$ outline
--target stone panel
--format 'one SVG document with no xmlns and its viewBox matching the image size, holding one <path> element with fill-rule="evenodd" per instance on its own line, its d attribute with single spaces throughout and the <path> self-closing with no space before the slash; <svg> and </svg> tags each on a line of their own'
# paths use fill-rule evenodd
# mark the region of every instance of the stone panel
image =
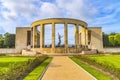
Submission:
<svg viewBox="0 0 120 80">
<path fill-rule="evenodd" d="M 27 31 L 31 31 L 31 28 L 29 27 L 17 27 L 16 30 L 16 39 L 15 46 L 17 51 L 20 52 L 22 52 L 20 51 L 24 48 L 27 48 Z"/>
<path fill-rule="evenodd" d="M 88 27 L 88 30 L 92 31 L 91 32 L 91 37 L 90 48 L 93 49 L 98 49 L 98 51 L 103 51 L 103 46 L 102 33 L 102 28 L 100 27 Z"/>
</svg>

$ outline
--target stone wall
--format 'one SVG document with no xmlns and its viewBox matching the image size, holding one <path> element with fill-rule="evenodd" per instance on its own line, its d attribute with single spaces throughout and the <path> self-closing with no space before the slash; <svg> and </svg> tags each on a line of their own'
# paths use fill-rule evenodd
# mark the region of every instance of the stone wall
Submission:
<svg viewBox="0 0 120 80">
<path fill-rule="evenodd" d="M 62 48 L 35 48 L 31 50 L 42 53 L 80 53 L 82 50 L 82 48 L 77 48 L 79 49 L 75 48 L 66 48 L 68 49 Z"/>
<path fill-rule="evenodd" d="M 100 27 L 88 27 L 88 28 L 91 32 L 91 37 L 90 48 L 93 49 L 98 49 L 98 51 L 103 51 L 103 45 L 102 32 L 102 28 Z"/>
<path fill-rule="evenodd" d="M 21 49 L 27 48 L 27 31 L 31 31 L 31 28 L 29 27 L 17 27 L 16 30 L 16 38 L 15 47 L 18 52 L 21 52 L 23 50 Z"/>
<path fill-rule="evenodd" d="M 19 51 L 14 48 L 1 48 L 0 50 L 0 54 L 4 54 L 5 52 L 5 54 L 14 53 L 21 53 Z M 111 52 L 109 53 L 114 52 L 120 52 L 120 48 L 103 48 L 103 49 L 105 53 Z M 69 49 L 69 50 L 70 53 L 73 52 L 75 51 L 73 50 L 77 51 L 74 49 L 70 48 L 72 49 Z M 49 52 L 47 53 L 51 53 L 51 49 L 45 48 L 48 49 Z M 38 48 L 39 49 L 34 49 L 37 51 L 41 50 Z M 47 52 L 42 52 L 45 53 Z M 71 52 L 70 50 L 71 50 L 72 50 Z"/>
<path fill-rule="evenodd" d="M 104 48 L 104 52 L 107 52 L 105 53 L 110 52 L 120 52 L 120 48 Z"/>
<path fill-rule="evenodd" d="M 14 48 L 1 48 L 0 50 L 0 54 L 5 54 L 14 53 L 18 53 L 16 49 Z"/>
</svg>

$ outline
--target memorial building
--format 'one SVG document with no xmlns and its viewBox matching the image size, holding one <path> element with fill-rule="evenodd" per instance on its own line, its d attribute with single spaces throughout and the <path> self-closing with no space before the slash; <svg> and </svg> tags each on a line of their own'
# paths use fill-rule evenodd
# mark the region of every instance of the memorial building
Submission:
<svg viewBox="0 0 120 80">
<path fill-rule="evenodd" d="M 30 27 L 17 27 L 16 30 L 16 45 L 15 43 L 16 49 L 17 51 L 21 51 L 29 47 L 31 51 L 43 53 L 43 54 L 46 53 L 50 54 L 51 53 L 79 53 L 84 50 L 91 50 L 95 49 L 99 51 L 103 51 L 103 47 L 102 32 L 102 28 L 100 27 L 89 27 L 86 22 L 80 20 L 68 18 L 49 18 L 47 19 L 39 20 L 32 23 Z M 51 44 L 49 45 L 45 45 L 45 25 L 49 25 L 47 24 L 51 25 Z M 71 46 L 69 46 L 68 33 L 69 28 L 68 30 L 69 25 L 67 24 L 71 24 L 74 25 L 74 29 L 72 30 L 75 32 L 70 34 L 74 34 L 74 39 L 75 44 Z M 57 45 L 55 44 L 56 40 L 55 36 L 56 32 L 56 28 L 55 30 L 56 24 L 60 24 L 64 25 L 64 32 L 63 30 L 64 35 L 63 35 L 61 36 L 58 32 L 58 36 L 57 36 L 59 41 L 58 41 Z M 64 43 L 65 44 L 61 45 L 61 40 L 62 36 L 64 37 Z M 38 29 L 39 26 L 39 31 Z"/>
</svg>

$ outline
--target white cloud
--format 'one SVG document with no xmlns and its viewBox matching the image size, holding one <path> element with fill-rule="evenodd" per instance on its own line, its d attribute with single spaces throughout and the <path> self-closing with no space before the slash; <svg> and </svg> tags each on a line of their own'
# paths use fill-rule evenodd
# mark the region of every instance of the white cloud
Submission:
<svg viewBox="0 0 120 80">
<path fill-rule="evenodd" d="M 36 21 L 39 17 L 39 19 L 43 18 L 58 17 L 68 17 L 80 19 L 85 20 L 89 20 L 91 16 L 95 14 L 98 11 L 93 7 L 94 8 L 89 8 L 87 7 L 85 2 L 83 1 L 85 0 L 71 0 L 67 1 L 63 0 L 56 0 L 56 2 L 55 3 L 45 2 L 44 2 L 37 0 L 36 3 L 39 3 L 37 5 L 33 3 L 36 1 L 32 0 L 2 0 L 3 9 L 7 9 L 9 11 L 2 11 L 3 16 L 5 19 L 12 20 L 19 19 L 17 18 L 23 17 L 27 18 L 27 20 L 31 19 L 31 20 L 35 19 Z"/>
<path fill-rule="evenodd" d="M 16 27 L 22 26 L 26 26 L 24 25 L 28 26 L 32 23 L 30 23 L 33 19 L 34 16 L 35 18 L 38 14 L 37 15 L 38 11 L 37 13 L 38 8 L 40 5 L 39 6 L 34 4 L 35 0 L 1 0 L 1 9 L 0 16 L 4 17 L 2 18 L 4 19 L 0 19 L 1 24 L 0 25 L 5 31 L 6 32 L 16 33 L 15 32 Z M 38 3 L 36 4 L 41 4 L 41 2 L 36 0 Z"/>
<path fill-rule="evenodd" d="M 111 5 L 100 4 L 99 1 L 89 0 L 57 0 L 53 2 L 45 2 L 42 0 L 1 0 L 0 7 L 1 7 L 0 12 L 0 18 L 2 17 L 4 19 L 0 19 L 0 22 L 1 22 L 0 27 L 1 27 L 6 31 L 15 33 L 15 28 L 18 26 L 30 26 L 30 24 L 36 20 L 42 19 L 44 18 L 63 17 L 74 18 L 82 20 L 88 22 L 89 25 L 96 26 L 103 26 L 103 27 L 107 25 L 108 26 L 111 24 L 109 23 L 114 23 L 118 24 L 118 23 L 120 19 L 118 16 L 117 18 L 118 13 L 120 13 L 120 7 L 119 9 L 120 3 L 115 4 L 111 3 Z M 94 5 L 92 1 L 94 1 L 95 4 Z M 104 0 L 103 3 L 106 3 Z M 102 2 L 101 0 L 100 2 Z M 117 24 L 116 26 L 118 26 Z"/>
<path fill-rule="evenodd" d="M 17 14 L 14 12 L 2 12 L 3 17 L 8 20 L 15 20 L 17 18 Z"/>
<path fill-rule="evenodd" d="M 40 16 L 45 18 L 46 17 L 59 17 L 60 16 L 60 12 L 58 7 L 54 4 L 46 2 L 45 2 L 43 3 L 42 3 L 39 14 L 40 14 Z"/>
<path fill-rule="evenodd" d="M 33 5 L 34 0 L 2 0 L 3 12 L 2 11 L 3 16 L 5 19 L 9 19 L 9 20 L 13 18 L 21 18 L 18 16 L 22 16 L 28 18 L 29 18 L 35 15 L 38 15 L 36 13 L 38 8 L 34 3 Z M 38 3 L 41 3 L 39 0 Z M 5 10 L 3 9 L 7 9 L 7 11 Z"/>
<path fill-rule="evenodd" d="M 75 18 L 87 21 L 88 20 L 94 15 L 97 13 L 97 12 L 96 8 L 95 8 L 91 6 L 91 7 L 90 9 L 88 5 L 85 5 L 90 3 L 86 3 L 85 0 L 68 0 L 70 1 L 66 0 L 67 1 L 63 0 L 57 0 L 56 2 L 59 8 L 60 7 L 63 11 L 64 13 L 62 14 L 66 14 L 67 17 Z"/>
</svg>

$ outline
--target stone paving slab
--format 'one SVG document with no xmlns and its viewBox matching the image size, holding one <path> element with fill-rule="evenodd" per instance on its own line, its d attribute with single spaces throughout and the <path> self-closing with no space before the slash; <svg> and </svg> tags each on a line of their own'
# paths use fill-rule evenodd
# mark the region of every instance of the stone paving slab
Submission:
<svg viewBox="0 0 120 80">
<path fill-rule="evenodd" d="M 78 66 L 71 60 L 66 56 L 54 56 L 54 57 L 48 68 L 43 77 L 42 80 L 95 80 L 95 78 L 89 74 L 84 70 L 80 67 Z"/>
</svg>

